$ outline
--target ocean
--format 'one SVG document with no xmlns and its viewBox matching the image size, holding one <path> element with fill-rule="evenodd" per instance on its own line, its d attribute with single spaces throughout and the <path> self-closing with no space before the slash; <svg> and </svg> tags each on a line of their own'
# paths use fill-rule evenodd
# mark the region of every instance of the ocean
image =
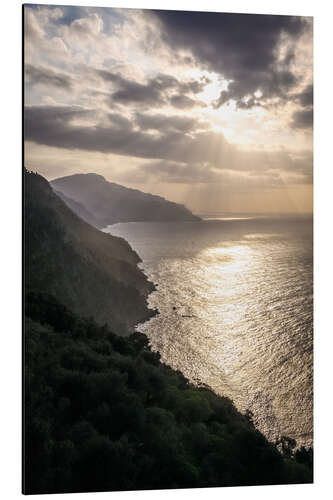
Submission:
<svg viewBox="0 0 333 500">
<path fill-rule="evenodd" d="M 149 307 L 158 309 L 160 313 L 136 328 L 148 336 L 152 349 L 160 352 L 162 361 L 181 372 L 193 383 L 208 386 L 216 393 L 230 398 L 241 412 L 252 411 L 254 424 L 272 441 L 282 434 L 296 439 L 298 445 L 312 446 L 313 432 L 313 270 L 312 216 L 226 216 L 206 215 L 202 222 L 122 223 L 110 226 L 103 231 L 125 238 L 141 257 L 140 267 L 157 286 L 149 298 Z"/>
</svg>

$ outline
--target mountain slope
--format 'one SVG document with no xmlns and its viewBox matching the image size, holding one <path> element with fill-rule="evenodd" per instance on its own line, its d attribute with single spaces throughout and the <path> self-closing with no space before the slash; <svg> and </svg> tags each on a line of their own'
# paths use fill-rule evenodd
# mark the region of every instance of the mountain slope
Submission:
<svg viewBox="0 0 333 500">
<path fill-rule="evenodd" d="M 65 194 L 60 191 L 54 190 L 55 194 L 61 198 L 70 209 L 82 219 L 87 222 L 91 225 L 95 227 L 100 227 L 100 225 L 98 221 L 94 215 L 89 212 L 82 204 L 65 195 Z"/>
<path fill-rule="evenodd" d="M 141 192 L 141 191 L 127 188 L 117 184 L 106 181 L 104 177 L 96 174 L 77 174 L 56 179 L 50 182 L 53 188 L 79 203 L 83 205 L 89 213 L 95 217 L 98 223 L 98 227 L 105 227 L 110 224 L 118 222 L 143 221 L 197 221 L 201 219 L 193 214 L 184 206 L 173 202 L 168 201 L 161 197 Z"/>
<path fill-rule="evenodd" d="M 93 317 L 100 324 L 106 323 L 112 328 L 124 333 L 132 330 L 135 324 L 145 319 L 150 315 L 146 305 L 146 299 L 153 286 L 138 268 L 139 257 L 123 239 L 108 235 L 92 227 L 74 214 L 54 192 L 47 181 L 41 176 L 25 171 L 25 283 L 27 291 L 36 290 L 51 294 L 74 312 L 84 317 Z"/>
</svg>

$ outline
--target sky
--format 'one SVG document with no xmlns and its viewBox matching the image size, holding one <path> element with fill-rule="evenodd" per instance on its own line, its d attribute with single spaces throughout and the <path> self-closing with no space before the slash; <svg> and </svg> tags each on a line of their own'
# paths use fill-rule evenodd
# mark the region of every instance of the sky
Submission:
<svg viewBox="0 0 333 500">
<path fill-rule="evenodd" d="M 304 17 L 82 7 L 27 5 L 24 9 L 25 111 L 25 166 L 49 179 L 72 174 L 93 172 L 103 175 L 107 180 L 163 196 L 173 201 L 183 203 L 196 213 L 211 212 L 312 212 L 313 168 L 313 43 L 312 18 Z"/>
</svg>

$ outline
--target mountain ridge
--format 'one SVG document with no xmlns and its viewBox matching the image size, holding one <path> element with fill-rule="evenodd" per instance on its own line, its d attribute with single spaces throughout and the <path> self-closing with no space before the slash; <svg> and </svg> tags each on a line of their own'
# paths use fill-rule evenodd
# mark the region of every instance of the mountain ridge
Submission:
<svg viewBox="0 0 333 500">
<path fill-rule="evenodd" d="M 135 222 L 152 221 L 156 222 L 173 221 L 201 221 L 200 217 L 195 215 L 188 209 L 184 205 L 169 201 L 160 196 L 143 192 L 137 189 L 129 188 L 113 182 L 108 181 L 101 175 L 93 173 L 75 174 L 54 179 L 50 181 L 51 186 L 65 197 L 70 199 L 77 203 L 81 204 L 85 209 L 95 220 L 95 226 L 100 229 L 114 223 L 123 222 Z M 84 213 L 76 210 L 76 207 L 72 204 L 71 208 L 83 218 L 89 222 L 85 217 Z M 65 198 L 64 201 L 68 203 Z"/>
<path fill-rule="evenodd" d="M 135 325 L 149 317 L 152 313 L 147 307 L 147 296 L 154 288 L 137 265 L 141 260 L 124 239 L 112 236 L 96 229 L 76 215 L 56 194 L 46 179 L 39 175 L 26 171 L 24 177 L 25 217 L 25 281 L 27 290 L 38 290 L 51 294 L 76 313 L 86 317 L 93 316 L 98 324 L 105 324 L 125 334 L 133 330 Z"/>
</svg>

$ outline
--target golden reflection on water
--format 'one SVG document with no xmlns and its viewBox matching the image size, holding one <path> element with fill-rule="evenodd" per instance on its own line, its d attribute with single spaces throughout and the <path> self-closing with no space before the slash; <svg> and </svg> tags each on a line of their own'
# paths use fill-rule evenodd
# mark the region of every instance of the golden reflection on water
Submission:
<svg viewBox="0 0 333 500">
<path fill-rule="evenodd" d="M 232 245 L 224 244 L 224 246 L 217 246 L 217 247 L 205 250 L 199 254 L 199 258 L 204 260 L 208 263 L 204 271 L 210 275 L 212 280 L 222 271 L 229 274 L 231 280 L 236 281 L 244 266 L 248 265 L 251 259 L 251 250 L 249 246 L 245 245 Z"/>
<path fill-rule="evenodd" d="M 152 348 L 159 351 L 164 362 L 181 371 L 194 383 L 206 384 L 219 394 L 230 397 L 241 411 L 253 411 L 255 424 L 272 440 L 282 433 L 296 438 L 299 444 L 312 444 L 312 438 L 312 257 L 308 252 L 308 240 L 297 240 L 269 231 L 263 232 L 253 231 L 228 239 L 225 225 L 221 238 L 216 238 L 217 225 L 207 229 L 209 238 L 193 232 L 189 226 L 185 235 L 175 226 L 171 226 L 168 233 L 155 234 L 151 226 L 130 227 L 125 236 L 143 258 L 142 267 L 152 281 L 159 284 L 158 289 L 149 296 L 149 307 L 158 307 L 160 314 L 138 328 L 149 336 Z M 117 235 L 124 236 L 121 230 Z"/>
</svg>

